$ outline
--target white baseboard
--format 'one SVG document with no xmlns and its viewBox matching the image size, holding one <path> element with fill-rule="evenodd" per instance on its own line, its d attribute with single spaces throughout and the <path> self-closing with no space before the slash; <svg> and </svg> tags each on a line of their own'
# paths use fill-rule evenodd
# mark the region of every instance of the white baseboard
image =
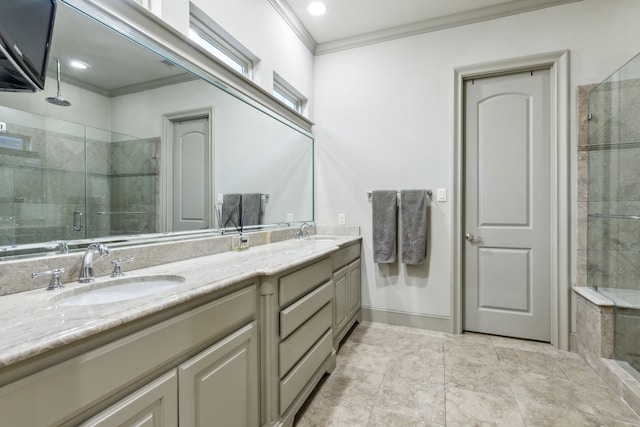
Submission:
<svg viewBox="0 0 640 427">
<path fill-rule="evenodd" d="M 452 331 L 452 319 L 448 318 L 408 313 L 386 310 L 382 310 L 362 307 L 361 312 L 362 321 L 368 321 L 388 324 L 398 326 L 412 327 L 448 333 Z"/>
</svg>

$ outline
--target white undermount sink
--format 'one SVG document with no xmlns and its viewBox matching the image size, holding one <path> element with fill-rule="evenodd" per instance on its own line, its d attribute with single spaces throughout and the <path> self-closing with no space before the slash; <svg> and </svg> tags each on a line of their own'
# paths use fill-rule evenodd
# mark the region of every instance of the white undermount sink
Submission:
<svg viewBox="0 0 640 427">
<path fill-rule="evenodd" d="M 120 302 L 144 297 L 173 290 L 177 290 L 179 285 L 185 281 L 184 277 L 171 275 L 161 275 L 157 276 L 147 276 L 115 279 L 103 282 L 93 284 L 80 288 L 64 292 L 65 295 L 59 295 L 57 299 L 57 305 L 62 306 L 79 306 L 94 305 Z"/>
</svg>

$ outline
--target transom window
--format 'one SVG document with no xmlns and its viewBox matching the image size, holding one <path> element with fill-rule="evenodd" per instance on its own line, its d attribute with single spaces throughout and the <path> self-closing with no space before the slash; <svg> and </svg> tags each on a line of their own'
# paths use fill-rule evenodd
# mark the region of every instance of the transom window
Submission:
<svg viewBox="0 0 640 427">
<path fill-rule="evenodd" d="M 306 106 L 308 100 L 298 91 L 278 74 L 274 72 L 273 81 L 273 95 L 290 108 L 302 114 Z"/>
<path fill-rule="evenodd" d="M 221 61 L 249 79 L 253 78 L 253 70 L 259 61 L 259 58 L 251 52 L 200 9 L 192 3 L 190 3 L 190 22 L 189 37 L 195 42 Z"/>
</svg>

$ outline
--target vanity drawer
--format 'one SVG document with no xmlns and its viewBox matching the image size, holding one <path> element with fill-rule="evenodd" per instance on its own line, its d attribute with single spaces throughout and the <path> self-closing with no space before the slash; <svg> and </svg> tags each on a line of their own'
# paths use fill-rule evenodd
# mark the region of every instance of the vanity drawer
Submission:
<svg viewBox="0 0 640 427">
<path fill-rule="evenodd" d="M 295 367 L 280 383 L 280 414 L 284 414 L 291 404 L 327 357 L 331 354 L 332 348 L 332 333 L 329 329 L 316 344 Z"/>
<path fill-rule="evenodd" d="M 282 307 L 294 300 L 305 294 L 310 290 L 331 278 L 331 258 L 328 257 L 324 259 L 281 278 L 279 282 L 279 305 Z"/>
<path fill-rule="evenodd" d="M 315 313 L 326 304 L 332 300 L 333 294 L 333 282 L 331 280 L 280 312 L 280 338 L 285 339 Z"/>
<path fill-rule="evenodd" d="M 333 267 L 333 272 L 348 264 L 361 256 L 361 243 L 357 243 L 341 249 L 336 252 L 332 255 Z"/>
<path fill-rule="evenodd" d="M 318 312 L 306 322 L 288 338 L 279 345 L 279 353 L 280 355 L 279 366 L 280 378 L 284 377 L 289 371 L 304 355 L 331 326 L 332 322 L 332 304 L 328 303 Z"/>
</svg>

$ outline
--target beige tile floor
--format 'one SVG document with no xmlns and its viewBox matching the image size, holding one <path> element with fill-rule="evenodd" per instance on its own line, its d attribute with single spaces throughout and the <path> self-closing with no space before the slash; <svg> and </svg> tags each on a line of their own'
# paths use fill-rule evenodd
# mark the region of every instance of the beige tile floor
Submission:
<svg viewBox="0 0 640 427">
<path fill-rule="evenodd" d="M 325 376 L 296 418 L 296 426 L 386 427 L 409 426 L 640 426 L 640 418 L 611 390 L 588 364 L 578 354 L 557 350 L 548 344 L 477 334 L 454 335 L 367 322 L 363 322 L 353 330 L 338 352 L 336 371 Z"/>
</svg>

